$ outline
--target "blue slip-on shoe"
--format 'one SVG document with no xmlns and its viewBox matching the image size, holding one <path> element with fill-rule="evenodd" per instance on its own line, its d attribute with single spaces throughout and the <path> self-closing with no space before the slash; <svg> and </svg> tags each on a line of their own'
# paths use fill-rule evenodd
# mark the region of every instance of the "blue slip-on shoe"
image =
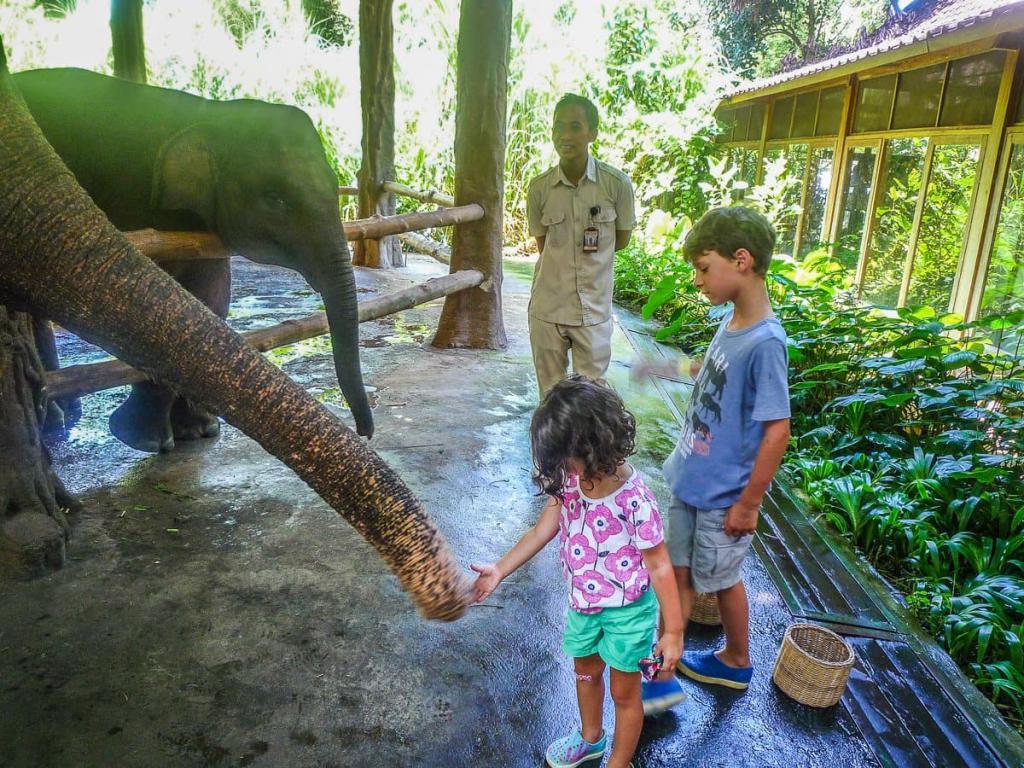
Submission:
<svg viewBox="0 0 1024 768">
<path fill-rule="evenodd" d="M 747 689 L 753 673 L 753 667 L 735 668 L 724 664 L 713 651 L 702 653 L 686 652 L 678 664 L 677 668 L 681 673 L 694 680 L 699 682 L 719 685 L 738 690 L 743 690 Z"/>
<path fill-rule="evenodd" d="M 593 743 L 584 740 L 580 731 L 575 732 L 554 742 L 546 749 L 546 764 L 552 768 L 573 768 L 591 760 L 600 760 L 605 751 L 607 743 L 607 734 L 603 733 L 598 741 Z"/>
<path fill-rule="evenodd" d="M 687 696 L 677 678 L 673 677 L 668 680 L 642 681 L 642 687 L 641 691 L 644 716 L 652 716 L 665 712 L 686 699 Z"/>
</svg>

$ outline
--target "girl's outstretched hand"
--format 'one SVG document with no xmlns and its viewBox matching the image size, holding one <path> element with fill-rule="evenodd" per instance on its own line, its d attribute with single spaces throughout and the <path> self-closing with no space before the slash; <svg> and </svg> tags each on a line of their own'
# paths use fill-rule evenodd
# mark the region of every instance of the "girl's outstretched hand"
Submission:
<svg viewBox="0 0 1024 768">
<path fill-rule="evenodd" d="M 502 577 L 497 567 L 493 564 L 485 564 L 483 565 L 471 564 L 470 568 L 479 575 L 474 585 L 474 601 L 478 603 L 487 598 L 496 588 L 500 584 Z"/>
</svg>

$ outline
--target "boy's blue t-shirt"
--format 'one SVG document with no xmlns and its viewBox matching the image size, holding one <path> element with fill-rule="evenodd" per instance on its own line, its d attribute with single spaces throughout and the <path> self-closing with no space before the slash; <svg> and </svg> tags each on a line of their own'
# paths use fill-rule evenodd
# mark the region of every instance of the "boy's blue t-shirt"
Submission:
<svg viewBox="0 0 1024 768">
<path fill-rule="evenodd" d="M 776 317 L 770 317 L 739 331 L 728 331 L 733 314 L 731 310 L 723 319 L 709 347 L 697 379 L 677 445 L 664 464 L 663 471 L 667 484 L 678 499 L 699 509 L 721 509 L 730 507 L 739 497 L 747 484 L 764 434 L 763 422 L 790 417 L 786 334 Z"/>
</svg>

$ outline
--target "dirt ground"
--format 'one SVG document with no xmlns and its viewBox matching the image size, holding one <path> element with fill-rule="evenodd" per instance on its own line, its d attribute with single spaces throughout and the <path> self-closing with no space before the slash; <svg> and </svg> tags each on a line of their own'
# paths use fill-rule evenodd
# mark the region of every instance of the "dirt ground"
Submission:
<svg viewBox="0 0 1024 768">
<path fill-rule="evenodd" d="M 180 445 L 171 455 L 151 456 L 133 451 L 110 437 L 105 419 L 125 392 L 117 390 L 85 398 L 82 422 L 52 447 L 57 470 L 86 506 L 75 522 L 65 569 L 35 581 L 0 586 L 0 766 L 12 768 L 198 766 L 542 766 L 545 745 L 577 726 L 571 665 L 559 649 L 566 600 L 554 546 L 547 549 L 462 620 L 448 625 L 422 621 L 372 549 L 286 467 L 228 424 L 218 439 Z M 533 522 L 542 502 L 532 494 L 527 429 L 536 394 L 525 326 L 530 264 L 509 262 L 504 295 L 509 347 L 499 352 L 430 349 L 441 301 L 362 326 L 363 367 L 375 407 L 376 435 L 371 443 L 419 495 L 463 563 L 495 560 Z M 755 680 L 747 694 L 706 690 L 686 682 L 689 700 L 646 724 L 636 766 L 870 766 L 874 762 L 843 709 L 818 712 L 795 705 L 773 688 L 769 671 L 789 615 L 761 565 L 752 556 L 745 567 L 752 608 Z M 316 311 L 319 300 L 294 273 L 236 260 L 232 324 L 241 331 Z M 661 499 L 668 500 L 658 467 L 675 436 L 675 423 L 654 391 L 628 382 L 629 343 L 619 331 L 611 378 L 637 414 L 641 427 L 636 464 Z M 345 419 L 326 340 L 315 340 L 271 357 Z M 389 273 L 358 271 L 362 297 L 393 291 L 446 270 L 438 264 L 413 256 L 409 268 Z M 67 363 L 95 358 L 99 353 L 71 337 L 60 341 Z M 717 631 L 695 628 L 689 639 L 691 648 L 711 647 L 720 640 Z"/>
</svg>

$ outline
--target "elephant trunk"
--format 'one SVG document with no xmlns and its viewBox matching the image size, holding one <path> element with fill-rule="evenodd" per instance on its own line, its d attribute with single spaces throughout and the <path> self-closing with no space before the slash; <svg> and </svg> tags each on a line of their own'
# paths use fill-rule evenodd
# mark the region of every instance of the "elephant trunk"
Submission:
<svg viewBox="0 0 1024 768">
<path fill-rule="evenodd" d="M 350 263 L 347 247 L 343 244 L 329 262 L 329 267 L 317 278 L 327 315 L 337 378 L 342 392 L 353 416 L 358 434 L 368 438 L 372 437 L 374 429 L 373 416 L 362 379 L 359 351 L 359 332 L 358 309 L 354 275 Z"/>
<path fill-rule="evenodd" d="M 290 467 L 363 535 L 381 554 L 426 617 L 451 620 L 462 614 L 471 599 L 470 585 L 442 536 L 407 487 L 386 464 L 334 416 L 265 359 L 157 266 L 139 254 L 100 212 L 45 141 L 4 71 L 0 54 L 0 241 L 0 301 L 24 303 L 156 378 L 166 380 L 186 394 L 208 404 Z"/>
</svg>

